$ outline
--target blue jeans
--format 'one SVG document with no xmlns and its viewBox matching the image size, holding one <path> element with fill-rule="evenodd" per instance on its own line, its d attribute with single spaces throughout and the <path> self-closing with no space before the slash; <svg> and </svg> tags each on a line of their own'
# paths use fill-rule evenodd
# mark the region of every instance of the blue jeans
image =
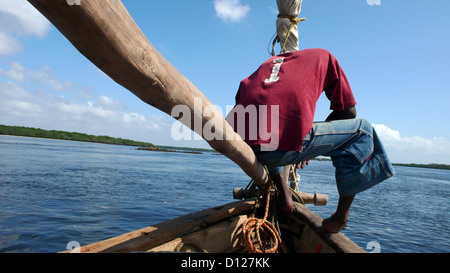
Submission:
<svg viewBox="0 0 450 273">
<path fill-rule="evenodd" d="M 341 197 L 351 196 L 370 188 L 382 181 L 393 176 L 395 173 L 382 144 L 374 129 L 370 123 L 363 119 L 352 119 L 348 120 L 343 120 L 327 122 L 318 122 L 313 124 L 313 128 L 308 134 L 303 141 L 303 146 L 301 152 L 291 151 L 260 151 L 253 146 L 258 161 L 267 166 L 271 175 L 279 174 L 283 166 L 302 162 L 322 155 L 330 157 L 336 170 L 335 174 L 338 191 Z"/>
</svg>

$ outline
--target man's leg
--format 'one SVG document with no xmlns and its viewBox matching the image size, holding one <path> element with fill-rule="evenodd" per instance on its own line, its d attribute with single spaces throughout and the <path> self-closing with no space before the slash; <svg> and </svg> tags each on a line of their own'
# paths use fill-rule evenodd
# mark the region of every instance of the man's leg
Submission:
<svg viewBox="0 0 450 273">
<path fill-rule="evenodd" d="M 321 155 L 330 156 L 336 169 L 336 181 L 340 197 L 337 210 L 331 217 L 323 221 L 322 227 L 325 231 L 334 233 L 344 229 L 348 220 L 349 211 L 356 194 L 373 186 L 389 177 L 393 176 L 394 172 L 385 152 L 383 146 L 379 140 L 377 135 L 371 124 L 367 121 L 362 119 L 354 119 L 350 120 L 346 120 L 315 124 L 310 135 L 310 140 L 305 151 L 305 156 L 308 156 L 308 148 L 313 155 L 316 148 L 331 146 L 330 150 Z"/>
<path fill-rule="evenodd" d="M 284 213 L 288 214 L 293 212 L 294 207 L 294 203 L 292 198 L 292 194 L 287 184 L 288 176 L 283 179 L 283 175 L 282 177 L 281 174 L 283 167 L 280 166 L 291 164 L 285 162 L 291 162 L 297 158 L 300 152 L 275 151 L 262 151 L 256 150 L 255 154 L 259 162 L 267 166 L 268 171 L 273 182 L 277 188 L 279 193 L 278 200 L 278 206 Z"/>
<path fill-rule="evenodd" d="M 324 220 L 322 224 L 322 227 L 324 231 L 331 233 L 336 233 L 344 229 L 345 229 L 347 223 L 351 205 L 354 199 L 355 195 L 351 195 L 353 196 L 344 197 L 340 197 L 339 200 L 338 207 L 336 213 L 334 214 L 329 218 Z"/>
<path fill-rule="evenodd" d="M 356 194 L 373 186 L 389 177 L 393 176 L 394 172 L 382 145 L 377 136 L 370 123 L 362 119 L 340 120 L 339 121 L 315 123 L 312 130 L 304 139 L 302 152 L 283 152 L 279 151 L 271 152 L 266 152 L 257 154 L 258 160 L 262 163 L 269 166 L 269 170 L 273 170 L 272 175 L 276 174 L 276 166 L 282 166 L 295 163 L 299 163 L 321 155 L 326 156 L 330 156 L 336 169 L 336 181 L 340 197 L 338 208 L 335 215 L 324 221 L 324 229 L 331 232 L 335 232 L 339 231 L 346 221 L 350 207 Z M 283 197 L 284 202 L 283 205 L 289 211 L 290 205 L 289 200 L 292 198 L 289 190 L 281 190 L 280 193 Z"/>
<path fill-rule="evenodd" d="M 288 187 L 287 182 L 282 179 L 281 175 L 272 175 L 271 177 L 278 190 L 279 194 L 279 208 L 284 212 L 288 214 L 293 212 L 294 208 L 294 202 L 293 204 L 292 194 Z"/>
</svg>

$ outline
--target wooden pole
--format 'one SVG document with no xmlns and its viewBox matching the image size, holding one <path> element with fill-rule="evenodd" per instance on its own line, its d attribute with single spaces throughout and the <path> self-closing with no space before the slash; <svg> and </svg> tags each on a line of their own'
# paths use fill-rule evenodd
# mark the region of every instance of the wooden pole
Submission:
<svg viewBox="0 0 450 273">
<path fill-rule="evenodd" d="M 78 6 L 77 1 L 58 0 L 27 0 L 35 7 L 88 59 L 112 79 L 148 104 L 170 115 L 174 106 L 185 105 L 190 109 L 191 119 L 180 119 L 183 123 L 205 139 L 211 147 L 224 155 L 240 166 L 246 174 L 252 178 L 258 185 L 268 182 L 268 176 L 263 167 L 257 160 L 251 148 L 236 134 L 225 120 L 223 116 L 199 90 L 164 58 L 151 44 L 141 31 L 120 0 L 80 0 Z M 211 139 L 205 137 L 203 130 L 206 124 L 211 125 L 215 131 L 215 136 L 222 136 Z M 211 115 L 203 115 L 205 108 L 214 111 Z M 197 121 L 201 121 L 201 126 L 194 126 Z M 200 101 L 201 107 L 197 107 Z"/>
</svg>

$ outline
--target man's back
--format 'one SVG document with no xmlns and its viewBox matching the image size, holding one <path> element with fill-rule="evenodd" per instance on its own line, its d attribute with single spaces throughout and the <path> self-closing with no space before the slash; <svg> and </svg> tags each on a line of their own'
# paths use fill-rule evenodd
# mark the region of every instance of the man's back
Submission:
<svg viewBox="0 0 450 273">
<path fill-rule="evenodd" d="M 286 151 L 299 151 L 302 146 L 302 140 L 312 128 L 317 101 L 324 90 L 331 103 L 331 110 L 342 110 L 356 104 L 353 94 L 347 79 L 337 60 L 328 51 L 321 49 L 308 49 L 300 51 L 287 53 L 275 56 L 265 62 L 250 76 L 241 82 L 236 98 L 236 104 L 246 107 L 253 105 L 257 107 L 262 105 L 279 107 L 279 116 L 275 119 L 277 124 L 264 125 L 270 128 L 278 127 L 279 137 L 278 149 Z M 258 129 L 258 136 L 254 139 L 249 139 L 249 133 L 240 136 L 250 145 L 268 145 L 272 141 L 260 137 Z M 266 117 L 266 121 L 270 123 L 272 117 Z M 258 110 L 258 116 L 262 115 Z"/>
</svg>

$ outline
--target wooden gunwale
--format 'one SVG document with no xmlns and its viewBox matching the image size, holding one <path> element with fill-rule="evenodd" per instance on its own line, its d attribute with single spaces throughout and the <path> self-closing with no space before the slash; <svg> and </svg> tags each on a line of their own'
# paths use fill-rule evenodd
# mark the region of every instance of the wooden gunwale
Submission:
<svg viewBox="0 0 450 273">
<path fill-rule="evenodd" d="M 172 220 L 134 231 L 109 239 L 84 246 L 78 249 L 65 251 L 63 253 L 79 252 L 84 253 L 115 253 L 164 251 L 165 252 L 176 252 L 178 246 L 185 244 L 198 244 L 197 251 L 202 252 L 235 252 L 243 251 L 239 244 L 239 238 L 240 226 L 257 203 L 257 199 L 253 198 L 249 200 L 238 201 L 179 217 Z M 324 232 L 321 228 L 322 219 L 304 205 L 296 203 L 295 213 L 280 226 L 285 230 L 298 236 L 289 252 L 316 252 L 320 246 L 320 252 L 357 253 L 364 253 L 362 249 L 342 233 L 331 234 Z M 201 245 L 208 245 L 205 250 Z"/>
</svg>

